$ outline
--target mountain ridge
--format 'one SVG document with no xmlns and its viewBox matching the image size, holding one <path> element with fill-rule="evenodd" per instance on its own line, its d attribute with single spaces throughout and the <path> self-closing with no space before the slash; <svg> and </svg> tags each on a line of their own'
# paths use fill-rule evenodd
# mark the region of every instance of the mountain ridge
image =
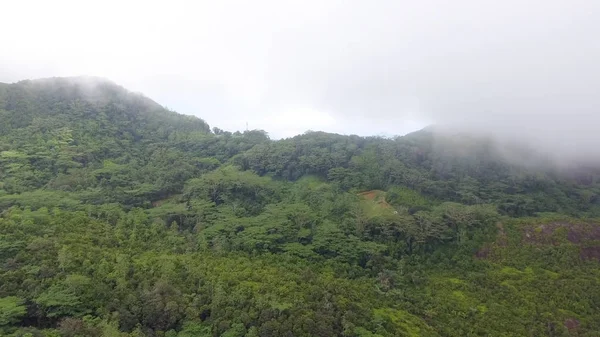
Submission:
<svg viewBox="0 0 600 337">
<path fill-rule="evenodd" d="M 598 262 L 600 223 L 600 173 L 587 169 L 567 175 L 559 170 L 524 165 L 504 157 L 492 141 L 460 134 L 440 137 L 429 128 L 402 137 L 388 138 L 309 132 L 282 140 L 271 140 L 263 130 L 231 132 L 209 127 L 202 119 L 170 112 L 149 99 L 110 83 L 95 93 L 69 79 L 51 79 L 44 82 L 26 81 L 0 87 L 0 230 L 0 335 L 13 337 L 100 336 L 136 337 L 243 336 L 349 336 L 353 337 L 511 335 L 593 336 L 600 328 L 600 266 Z"/>
</svg>

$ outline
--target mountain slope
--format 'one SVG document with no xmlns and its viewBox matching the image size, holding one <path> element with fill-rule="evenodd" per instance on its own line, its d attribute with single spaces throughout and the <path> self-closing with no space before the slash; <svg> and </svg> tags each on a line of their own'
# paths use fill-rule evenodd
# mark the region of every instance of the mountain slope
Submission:
<svg viewBox="0 0 600 337">
<path fill-rule="evenodd" d="M 600 222 L 600 181 L 595 167 L 566 171 L 539 164 L 539 160 L 520 162 L 514 159 L 534 157 L 527 149 L 518 154 L 485 138 L 462 134 L 438 134 L 431 128 L 393 139 L 310 132 L 285 140 L 271 141 L 264 131 L 228 132 L 210 128 L 202 119 L 172 113 L 147 98 L 98 78 L 57 78 L 0 85 L 0 335 L 13 336 L 427 336 L 594 336 L 600 329 L 600 266 L 598 262 Z"/>
<path fill-rule="evenodd" d="M 186 159 L 184 153 L 172 149 L 166 154 L 164 144 L 172 140 L 201 139 L 210 133 L 209 126 L 201 119 L 168 111 L 149 99 L 133 93 L 105 80 L 94 78 L 55 78 L 4 85 L 0 97 L 0 117 L 3 122 L 0 126 L 0 164 L 3 168 L 0 177 L 3 181 L 2 189 L 10 194 L 34 190 L 40 188 L 76 191 L 95 189 L 132 188 L 145 185 L 146 193 L 141 193 L 139 197 L 154 199 L 172 192 L 174 180 L 186 180 L 172 177 L 185 174 L 184 169 L 193 174 L 198 172 L 197 164 Z M 122 174 L 129 175 L 126 179 L 117 180 Z M 96 193 L 90 198 L 103 198 Z"/>
</svg>

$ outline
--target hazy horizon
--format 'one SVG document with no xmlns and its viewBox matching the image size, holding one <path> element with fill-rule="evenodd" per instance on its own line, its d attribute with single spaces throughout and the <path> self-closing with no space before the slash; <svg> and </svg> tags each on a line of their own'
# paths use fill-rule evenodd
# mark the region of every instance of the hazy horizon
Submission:
<svg viewBox="0 0 600 337">
<path fill-rule="evenodd" d="M 316 130 L 346 134 L 398 136 L 434 124 L 454 130 L 482 133 L 500 139 L 522 141 L 566 159 L 600 159 L 600 134 L 594 129 L 600 120 L 600 63 L 600 43 L 595 34 L 600 28 L 600 3 L 587 1 L 544 1 L 487 3 L 471 0 L 447 2 L 408 3 L 387 1 L 368 4 L 337 1 L 260 1 L 249 3 L 241 1 L 206 2 L 174 1 L 126 2 L 109 1 L 93 5 L 64 0 L 55 2 L 25 1 L 7 4 L 6 12 L 14 13 L 0 23 L 0 28 L 11 33 L 0 36 L 4 51 L 0 57 L 0 82 L 13 82 L 25 79 L 87 75 L 104 77 L 134 92 L 138 92 L 179 113 L 199 116 L 211 125 L 228 130 L 263 129 L 276 139 Z"/>
<path fill-rule="evenodd" d="M 343 135 L 358 135 L 364 137 L 385 137 L 387 138 L 406 135 L 410 133 L 422 130 L 428 127 L 434 126 L 434 124 L 425 124 L 421 125 L 413 124 L 416 126 L 401 134 L 361 134 L 344 132 L 343 130 L 339 131 L 330 131 L 318 129 L 307 129 L 301 132 L 287 135 L 280 137 L 272 135 L 269 129 L 256 128 L 249 124 L 244 124 L 243 128 L 235 129 L 225 129 L 221 126 L 216 124 L 210 124 L 203 115 L 195 114 L 187 114 L 177 110 L 160 102 L 140 91 L 133 91 L 106 77 L 91 75 L 76 75 L 74 76 L 57 76 L 37 78 L 26 78 L 10 82 L 0 82 L 0 84 L 18 84 L 19 82 L 30 81 L 43 81 L 57 79 L 71 79 L 80 84 L 85 83 L 89 78 L 91 86 L 88 88 L 91 90 L 95 90 L 95 85 L 94 81 L 105 81 L 121 87 L 131 93 L 141 95 L 153 101 L 166 109 L 185 115 L 194 116 L 203 119 L 209 124 L 211 129 L 214 127 L 221 129 L 225 131 L 234 132 L 238 131 L 241 132 L 248 130 L 260 130 L 266 132 L 269 136 L 270 139 L 276 140 L 289 138 L 309 132 L 326 132 L 335 133 Z M 299 116 L 306 116 L 300 112 Z"/>
</svg>

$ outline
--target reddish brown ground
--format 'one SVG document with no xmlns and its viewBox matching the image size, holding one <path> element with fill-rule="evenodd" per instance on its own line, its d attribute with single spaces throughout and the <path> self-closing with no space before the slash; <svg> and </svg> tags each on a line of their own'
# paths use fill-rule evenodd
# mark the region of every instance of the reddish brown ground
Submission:
<svg viewBox="0 0 600 337">
<path fill-rule="evenodd" d="M 356 195 L 363 197 L 368 200 L 374 200 L 378 193 L 380 193 L 380 191 L 374 190 L 370 190 L 372 191 L 367 191 L 359 193 Z"/>
<path fill-rule="evenodd" d="M 572 318 L 568 318 L 564 323 L 565 327 L 570 331 L 574 331 L 575 330 L 579 327 L 580 323 L 578 320 Z"/>
<path fill-rule="evenodd" d="M 359 193 L 357 195 L 364 198 L 364 199 L 378 203 L 380 205 L 385 208 L 392 208 L 392 207 L 385 199 L 385 193 L 381 191 L 377 190 L 369 190 L 371 191 L 367 191 Z"/>
</svg>

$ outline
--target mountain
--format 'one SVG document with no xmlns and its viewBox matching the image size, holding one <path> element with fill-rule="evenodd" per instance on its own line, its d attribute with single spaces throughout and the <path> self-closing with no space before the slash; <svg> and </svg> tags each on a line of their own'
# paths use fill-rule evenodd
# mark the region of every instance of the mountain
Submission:
<svg viewBox="0 0 600 337">
<path fill-rule="evenodd" d="M 149 99 L 101 78 L 79 77 L 24 81 L 0 86 L 0 335 L 13 336 L 501 336 L 594 336 L 600 329 L 600 170 L 595 167 L 558 167 L 533 150 L 463 133 L 445 133 L 429 128 L 397 138 L 363 137 L 311 132 L 275 142 L 262 130 L 233 133 L 210 127 L 201 119 L 172 112 Z"/>
</svg>

